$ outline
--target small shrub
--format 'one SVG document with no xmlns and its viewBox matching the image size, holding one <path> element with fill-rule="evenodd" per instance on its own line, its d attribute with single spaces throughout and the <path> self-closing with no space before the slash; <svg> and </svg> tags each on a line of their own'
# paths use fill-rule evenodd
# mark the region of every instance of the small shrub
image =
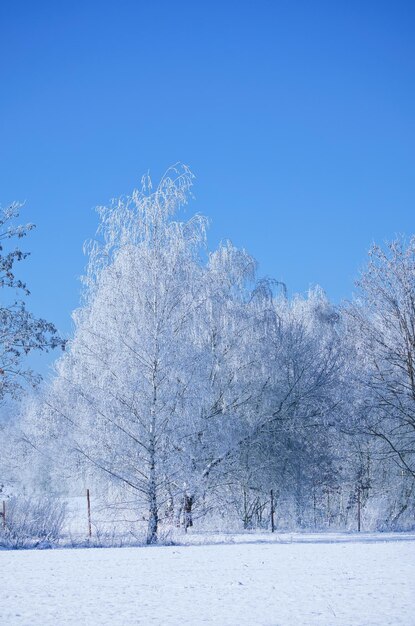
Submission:
<svg viewBox="0 0 415 626">
<path fill-rule="evenodd" d="M 31 498 L 23 497 L 13 497 L 7 500 L 6 509 L 6 523 L 0 527 L 0 547 L 12 549 L 50 547 L 58 542 L 61 536 L 66 513 L 66 503 L 54 498 L 42 497 Z"/>
</svg>

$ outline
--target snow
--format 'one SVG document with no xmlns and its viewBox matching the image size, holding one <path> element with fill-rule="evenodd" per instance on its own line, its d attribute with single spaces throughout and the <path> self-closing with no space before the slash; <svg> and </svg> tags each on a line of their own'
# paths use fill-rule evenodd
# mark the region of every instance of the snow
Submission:
<svg viewBox="0 0 415 626">
<path fill-rule="evenodd" d="M 233 536 L 233 543 L 217 543 L 219 536 L 208 544 L 142 548 L 62 549 L 39 551 L 0 551 L 0 620 L 2 624 L 40 626 L 75 624 L 123 626 L 133 624 L 193 625 L 197 624 L 287 626 L 343 626 L 413 625 L 415 621 L 415 535 L 291 535 L 271 536 Z M 189 543 L 196 540 L 189 535 Z M 222 536 L 222 541 L 232 538 Z"/>
</svg>

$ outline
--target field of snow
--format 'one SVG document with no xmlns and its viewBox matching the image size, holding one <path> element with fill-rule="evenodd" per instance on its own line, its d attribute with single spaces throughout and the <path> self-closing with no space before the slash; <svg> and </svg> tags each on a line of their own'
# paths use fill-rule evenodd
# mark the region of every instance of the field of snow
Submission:
<svg viewBox="0 0 415 626">
<path fill-rule="evenodd" d="M 415 535 L 293 535 L 273 536 L 222 536 L 232 543 L 218 543 L 221 539 L 215 536 L 209 544 L 142 548 L 64 549 L 38 551 L 0 551 L 0 623 L 5 625 L 56 626 L 69 624 L 126 626 L 135 624 L 186 625 L 213 624 L 218 625 L 317 626 L 371 626 L 398 625 L 413 626 L 415 622 Z"/>
</svg>

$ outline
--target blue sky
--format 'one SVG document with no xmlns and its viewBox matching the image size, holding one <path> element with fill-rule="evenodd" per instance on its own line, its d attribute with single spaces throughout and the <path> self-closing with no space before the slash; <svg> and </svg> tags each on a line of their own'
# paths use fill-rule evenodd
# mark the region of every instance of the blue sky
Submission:
<svg viewBox="0 0 415 626">
<path fill-rule="evenodd" d="M 3 206 L 12 200 L 25 200 L 22 218 L 38 225 L 24 245 L 33 253 L 19 273 L 31 286 L 31 310 L 55 322 L 64 334 L 71 331 L 70 313 L 79 303 L 79 277 L 85 265 L 81 244 L 94 234 L 97 222 L 93 207 L 132 190 L 147 169 L 156 180 L 167 166 L 179 160 L 189 165 L 197 176 L 194 200 L 187 211 L 204 213 L 211 218 L 210 246 L 227 237 L 256 256 L 262 273 L 286 282 L 290 293 L 306 291 L 311 284 L 320 283 L 334 301 L 350 297 L 356 275 L 373 240 L 381 242 L 399 233 L 413 234 L 415 187 L 415 6 L 413 2 L 238 1 L 172 2 L 18 2 L 0 3 L 0 112 L 0 199 Z"/>
</svg>

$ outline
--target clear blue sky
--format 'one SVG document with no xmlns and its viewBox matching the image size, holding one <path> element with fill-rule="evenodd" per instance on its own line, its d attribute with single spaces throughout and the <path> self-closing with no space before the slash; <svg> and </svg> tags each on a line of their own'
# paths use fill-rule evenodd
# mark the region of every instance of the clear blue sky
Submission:
<svg viewBox="0 0 415 626">
<path fill-rule="evenodd" d="M 287 282 L 290 293 L 307 290 L 310 284 L 320 283 L 334 301 L 350 297 L 357 272 L 373 239 L 381 242 L 399 232 L 415 233 L 415 3 L 411 1 L 218 1 L 22 2 L 0 2 L 1 113 L 0 118 L 0 199 L 3 206 L 12 200 L 26 200 L 22 218 L 38 225 L 24 245 L 33 253 L 20 270 L 32 290 L 31 309 L 55 322 L 64 334 L 71 330 L 70 312 L 79 304 L 79 277 L 85 265 L 82 242 L 93 235 L 98 221 L 92 207 L 133 189 L 148 168 L 155 179 L 171 164 L 179 160 L 188 163 L 197 176 L 195 196 L 188 213 L 199 211 L 211 217 L 211 246 L 226 237 L 245 247 L 259 259 L 261 273 Z"/>
</svg>

